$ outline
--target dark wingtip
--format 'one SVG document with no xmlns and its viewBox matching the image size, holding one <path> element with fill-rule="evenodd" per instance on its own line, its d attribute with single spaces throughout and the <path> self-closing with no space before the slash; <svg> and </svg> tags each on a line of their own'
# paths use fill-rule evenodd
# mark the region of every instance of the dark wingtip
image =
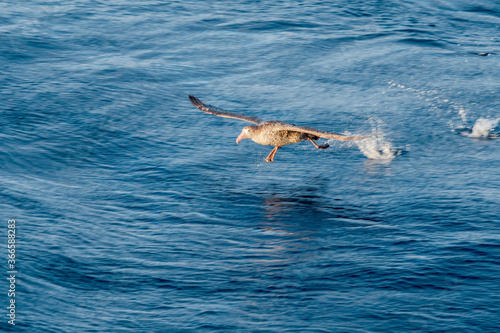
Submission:
<svg viewBox="0 0 500 333">
<path fill-rule="evenodd" d="M 203 103 L 198 99 L 192 95 L 189 95 L 189 98 L 191 102 L 195 107 L 199 108 L 203 106 Z"/>
</svg>

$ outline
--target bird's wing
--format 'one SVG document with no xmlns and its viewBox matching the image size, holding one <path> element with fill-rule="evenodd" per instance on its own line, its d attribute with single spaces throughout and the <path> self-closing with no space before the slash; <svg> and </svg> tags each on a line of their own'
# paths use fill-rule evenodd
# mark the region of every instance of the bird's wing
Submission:
<svg viewBox="0 0 500 333">
<path fill-rule="evenodd" d="M 319 130 L 310 127 L 296 126 L 292 124 L 284 123 L 280 123 L 277 129 L 282 130 L 286 130 L 306 133 L 314 135 L 323 138 L 338 140 L 343 141 L 359 140 L 367 138 L 374 135 L 360 136 L 348 136 L 341 134 Z"/>
<path fill-rule="evenodd" d="M 190 100 L 195 107 L 206 113 L 211 114 L 222 117 L 229 118 L 238 119 L 257 124 L 263 123 L 260 118 L 234 113 L 228 112 L 222 109 L 210 105 L 206 105 L 197 98 L 191 95 L 188 96 Z"/>
</svg>

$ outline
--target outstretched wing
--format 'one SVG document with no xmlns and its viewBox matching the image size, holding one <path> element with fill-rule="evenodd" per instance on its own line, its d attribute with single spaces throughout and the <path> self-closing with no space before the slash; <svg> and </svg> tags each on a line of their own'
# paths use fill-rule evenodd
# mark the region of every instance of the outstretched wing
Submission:
<svg viewBox="0 0 500 333">
<path fill-rule="evenodd" d="M 238 119 L 242 120 L 256 124 L 259 124 L 263 121 L 259 118 L 235 113 L 228 112 L 220 108 L 205 104 L 195 97 L 189 94 L 189 98 L 193 105 L 202 111 L 206 113 L 211 114 L 222 117 L 229 118 Z"/>
<path fill-rule="evenodd" d="M 342 141 L 361 140 L 372 136 L 374 135 L 360 136 L 348 136 L 341 134 L 319 130 L 310 127 L 296 126 L 292 124 L 285 123 L 281 123 L 278 128 L 281 130 L 287 130 L 306 133 L 314 135 L 323 138 L 338 140 Z"/>
</svg>

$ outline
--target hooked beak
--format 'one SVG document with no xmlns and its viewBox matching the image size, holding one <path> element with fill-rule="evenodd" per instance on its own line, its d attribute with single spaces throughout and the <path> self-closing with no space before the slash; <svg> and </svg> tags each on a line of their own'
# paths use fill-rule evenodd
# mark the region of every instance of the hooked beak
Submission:
<svg viewBox="0 0 500 333">
<path fill-rule="evenodd" d="M 241 132 L 241 134 L 237 137 L 236 141 L 237 145 L 241 140 L 246 138 L 246 134 L 245 132 Z"/>
</svg>

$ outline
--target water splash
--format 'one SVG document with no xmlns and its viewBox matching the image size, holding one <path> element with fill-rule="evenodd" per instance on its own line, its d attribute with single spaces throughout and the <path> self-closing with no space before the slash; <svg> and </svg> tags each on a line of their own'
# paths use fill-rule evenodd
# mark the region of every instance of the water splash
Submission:
<svg viewBox="0 0 500 333">
<path fill-rule="evenodd" d="M 499 134 L 491 132 L 497 127 L 500 122 L 500 118 L 494 119 L 480 118 L 477 119 L 470 132 L 465 132 L 464 135 L 472 138 L 483 139 L 487 139 L 499 137 Z"/>
<path fill-rule="evenodd" d="M 496 129 L 500 122 L 500 118 L 493 119 L 483 118 L 478 118 L 472 128 L 466 126 L 466 124 L 470 118 L 475 118 L 465 106 L 458 102 L 446 97 L 444 91 L 432 90 L 426 91 L 408 87 L 392 80 L 386 83 L 389 85 L 389 89 L 395 88 L 414 93 L 416 97 L 423 99 L 429 104 L 429 110 L 437 115 L 441 115 L 444 119 L 448 118 L 448 124 L 452 129 L 452 131 L 471 138 L 482 139 L 491 139 L 500 137 L 500 131 Z M 450 119 L 448 115 L 451 115 L 454 119 Z M 441 114 L 444 111 L 446 115 Z M 458 116 L 460 120 L 456 119 Z"/>
<path fill-rule="evenodd" d="M 366 139 L 358 141 L 351 141 L 351 143 L 354 143 L 367 158 L 373 160 L 383 160 L 389 162 L 393 159 L 398 155 L 400 151 L 394 149 L 391 142 L 385 138 L 384 130 L 385 126 L 384 122 L 382 120 L 375 117 L 370 117 L 369 120 L 372 130 L 376 134 Z"/>
<path fill-rule="evenodd" d="M 458 113 L 463 122 L 466 122 L 467 120 L 467 112 L 465 108 L 463 107 L 459 107 L 459 109 Z"/>
<path fill-rule="evenodd" d="M 382 134 L 376 134 L 378 135 L 359 141 L 355 142 L 358 147 L 363 154 L 369 159 L 378 160 L 392 160 L 396 155 L 396 150 L 392 146 L 391 142 L 386 139 Z"/>
<path fill-rule="evenodd" d="M 421 100 L 424 100 L 427 104 L 430 112 L 439 117 L 446 119 L 448 119 L 450 115 L 453 117 L 459 117 L 464 122 L 466 122 L 469 113 L 466 107 L 459 102 L 454 100 L 447 96 L 445 91 L 436 89 L 426 90 L 409 87 L 391 80 L 387 83 L 390 89 L 396 88 L 413 94 L 413 96 Z M 450 127 L 456 127 L 456 124 L 450 123 Z"/>
</svg>

